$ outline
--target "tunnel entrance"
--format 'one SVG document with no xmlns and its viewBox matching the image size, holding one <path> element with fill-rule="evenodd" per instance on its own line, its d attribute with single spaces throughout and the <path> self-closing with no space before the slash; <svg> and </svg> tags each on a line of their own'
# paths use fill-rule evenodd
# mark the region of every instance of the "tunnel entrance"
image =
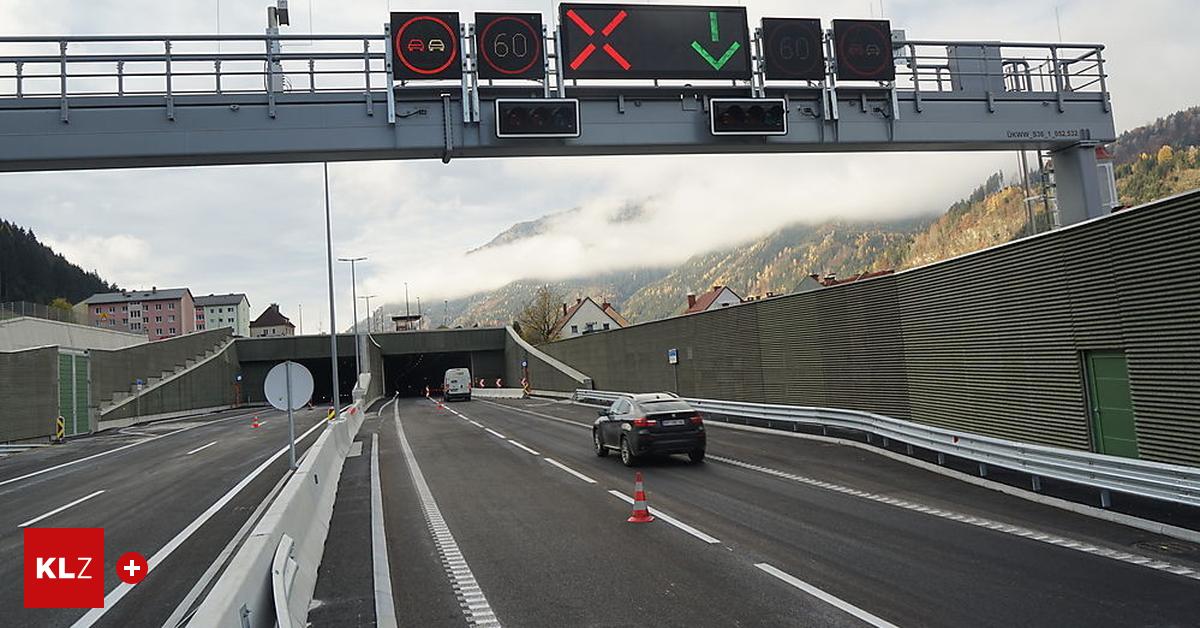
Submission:
<svg viewBox="0 0 1200 628">
<path fill-rule="evenodd" d="M 472 364 L 470 352 L 452 352 L 450 353 L 427 353 L 384 356 L 385 395 L 392 396 L 398 392 L 402 397 L 423 396 L 425 387 L 441 388 L 445 371 L 452 368 L 471 368 Z"/>
<path fill-rule="evenodd" d="M 252 403 L 265 403 L 263 384 L 269 370 L 281 362 L 242 362 L 243 385 L 243 400 Z M 331 364 L 328 358 L 300 359 L 293 360 L 309 370 L 312 375 L 314 388 L 311 402 L 315 405 L 326 405 L 330 403 L 331 373 Z M 338 364 L 341 403 L 346 404 L 352 400 L 351 392 L 355 383 L 355 361 L 353 357 L 340 357 Z"/>
</svg>

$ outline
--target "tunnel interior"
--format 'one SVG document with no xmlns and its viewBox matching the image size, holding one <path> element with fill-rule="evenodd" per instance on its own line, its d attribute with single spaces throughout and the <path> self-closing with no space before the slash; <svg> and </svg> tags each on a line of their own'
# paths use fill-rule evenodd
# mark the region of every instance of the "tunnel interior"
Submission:
<svg viewBox="0 0 1200 628">
<path fill-rule="evenodd" d="M 432 388 L 441 388 L 445 371 L 452 368 L 471 368 L 472 364 L 470 352 L 434 353 L 409 354 L 384 356 L 385 395 L 390 396 L 398 392 L 402 397 L 423 396 L 426 385 Z"/>
</svg>

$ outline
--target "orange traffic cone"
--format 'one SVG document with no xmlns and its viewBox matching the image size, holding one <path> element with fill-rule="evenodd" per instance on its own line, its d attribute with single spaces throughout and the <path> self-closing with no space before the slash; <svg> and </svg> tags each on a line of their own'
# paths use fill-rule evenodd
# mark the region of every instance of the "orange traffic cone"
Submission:
<svg viewBox="0 0 1200 628">
<path fill-rule="evenodd" d="M 254 416 L 253 419 L 251 426 L 252 429 L 256 429 L 260 427 L 261 425 L 257 416 Z"/>
<path fill-rule="evenodd" d="M 649 513 L 646 497 L 643 485 L 642 472 L 637 472 L 635 475 L 634 507 L 632 515 L 627 519 L 627 522 L 634 523 L 646 523 L 654 521 L 654 516 Z"/>
</svg>

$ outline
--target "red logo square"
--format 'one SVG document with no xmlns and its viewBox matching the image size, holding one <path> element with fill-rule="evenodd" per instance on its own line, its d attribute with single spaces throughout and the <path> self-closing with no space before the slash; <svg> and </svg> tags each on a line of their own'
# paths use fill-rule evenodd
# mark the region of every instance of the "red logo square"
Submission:
<svg viewBox="0 0 1200 628">
<path fill-rule="evenodd" d="M 24 607 L 29 608 L 103 608 L 105 589 L 105 575 L 103 555 L 103 528 L 24 528 Z"/>
</svg>

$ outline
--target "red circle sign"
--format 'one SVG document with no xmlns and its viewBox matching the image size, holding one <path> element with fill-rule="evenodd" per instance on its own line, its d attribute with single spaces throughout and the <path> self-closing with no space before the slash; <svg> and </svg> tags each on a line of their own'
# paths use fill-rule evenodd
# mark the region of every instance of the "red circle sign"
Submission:
<svg viewBox="0 0 1200 628">
<path fill-rule="evenodd" d="M 393 44 L 396 55 L 403 65 L 411 71 L 419 74 L 433 76 L 441 73 L 450 67 L 458 58 L 457 44 L 458 36 L 452 27 L 445 21 L 435 16 L 425 15 L 419 15 L 411 18 L 398 28 L 395 35 Z M 443 64 L 433 69 L 423 68 L 414 64 L 405 54 L 405 48 L 403 44 L 405 31 L 414 24 L 425 21 L 433 23 L 445 30 L 451 44 L 448 57 Z"/>
<path fill-rule="evenodd" d="M 119 577 L 123 582 L 130 584 L 137 584 L 143 580 L 148 571 L 148 564 L 143 555 L 137 552 L 127 552 L 118 559 L 116 566 L 116 570 Z"/>
</svg>

